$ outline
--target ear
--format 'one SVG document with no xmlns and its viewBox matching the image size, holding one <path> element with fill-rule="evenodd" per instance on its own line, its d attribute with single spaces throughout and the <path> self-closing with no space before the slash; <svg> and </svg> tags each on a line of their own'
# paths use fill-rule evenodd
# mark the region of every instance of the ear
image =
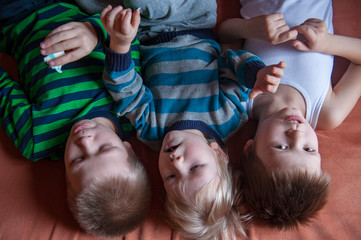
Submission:
<svg viewBox="0 0 361 240">
<path fill-rule="evenodd" d="M 249 139 L 244 146 L 243 151 L 244 154 L 247 155 L 248 155 L 249 152 L 253 144 L 253 139 Z"/>
<path fill-rule="evenodd" d="M 228 159 L 227 155 L 218 144 L 217 142 L 212 142 L 208 145 L 216 152 L 218 153 L 216 154 L 223 155 L 225 157 L 226 157 L 228 163 Z"/>
<path fill-rule="evenodd" d="M 136 156 L 136 154 L 133 149 L 130 143 L 126 141 L 123 141 L 123 143 L 125 147 L 128 151 L 128 153 Z"/>
</svg>

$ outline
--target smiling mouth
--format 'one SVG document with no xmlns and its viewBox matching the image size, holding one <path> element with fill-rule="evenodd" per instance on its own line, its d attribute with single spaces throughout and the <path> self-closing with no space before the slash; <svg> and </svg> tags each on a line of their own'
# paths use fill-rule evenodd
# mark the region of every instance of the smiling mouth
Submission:
<svg viewBox="0 0 361 240">
<path fill-rule="evenodd" d="M 303 121 L 300 117 L 293 115 L 294 116 L 289 116 L 284 119 L 284 121 L 296 124 L 300 124 L 304 122 Z"/>
</svg>

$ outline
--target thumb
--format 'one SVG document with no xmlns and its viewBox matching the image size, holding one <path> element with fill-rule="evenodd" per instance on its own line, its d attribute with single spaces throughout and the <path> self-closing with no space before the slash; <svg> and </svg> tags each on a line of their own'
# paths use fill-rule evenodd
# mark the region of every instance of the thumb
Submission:
<svg viewBox="0 0 361 240">
<path fill-rule="evenodd" d="M 302 42 L 298 40 L 296 40 L 292 42 L 292 46 L 297 49 L 297 50 L 306 52 L 310 51 L 310 50 L 307 45 Z"/>
<path fill-rule="evenodd" d="M 248 98 L 253 99 L 260 94 L 263 93 L 260 89 L 254 88 L 250 91 L 249 96 L 250 97 Z"/>
</svg>

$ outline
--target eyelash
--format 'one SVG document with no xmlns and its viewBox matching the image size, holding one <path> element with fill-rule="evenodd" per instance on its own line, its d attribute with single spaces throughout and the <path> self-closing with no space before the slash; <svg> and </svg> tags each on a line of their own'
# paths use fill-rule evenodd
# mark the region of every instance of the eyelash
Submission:
<svg viewBox="0 0 361 240">
<path fill-rule="evenodd" d="M 275 147 L 281 150 L 287 150 L 288 148 L 288 146 L 283 145 L 279 145 Z M 315 150 L 314 149 L 310 147 L 308 147 L 304 148 L 305 151 L 310 152 L 315 152 Z"/>
<path fill-rule="evenodd" d="M 189 169 L 192 171 L 193 171 L 198 168 L 202 166 L 203 165 L 195 165 Z M 171 179 L 175 177 L 175 174 L 171 174 L 166 177 L 167 181 L 169 179 Z"/>
<path fill-rule="evenodd" d="M 193 168 L 192 166 L 190 170 L 192 171 L 202 166 L 200 165 L 194 165 Z"/>
<path fill-rule="evenodd" d="M 75 163 L 79 161 L 81 161 L 85 158 L 82 156 L 80 157 L 79 157 L 75 159 L 72 161 L 71 160 L 70 166 L 71 166 Z"/>
<path fill-rule="evenodd" d="M 308 152 L 314 152 L 316 151 L 314 149 L 310 147 L 306 147 L 304 150 Z M 309 150 L 310 150 L 311 151 L 309 151 Z"/>
<path fill-rule="evenodd" d="M 106 145 L 101 145 L 99 149 L 99 151 L 103 151 L 108 149 L 112 147 L 111 145 L 105 144 Z"/>
<path fill-rule="evenodd" d="M 288 147 L 284 145 L 279 145 L 275 147 L 279 149 L 281 150 L 285 150 L 289 148 Z M 284 148 L 283 149 L 283 147 L 284 147 Z"/>
</svg>

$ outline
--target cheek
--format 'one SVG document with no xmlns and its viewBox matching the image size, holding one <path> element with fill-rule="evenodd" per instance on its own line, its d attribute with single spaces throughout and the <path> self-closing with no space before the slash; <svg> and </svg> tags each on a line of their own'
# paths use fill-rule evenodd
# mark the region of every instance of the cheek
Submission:
<svg viewBox="0 0 361 240">
<path fill-rule="evenodd" d="M 163 177 L 163 176 L 167 170 L 168 169 L 168 165 L 166 161 L 165 157 L 161 156 L 159 156 L 158 163 L 158 168 L 161 176 Z"/>
</svg>

